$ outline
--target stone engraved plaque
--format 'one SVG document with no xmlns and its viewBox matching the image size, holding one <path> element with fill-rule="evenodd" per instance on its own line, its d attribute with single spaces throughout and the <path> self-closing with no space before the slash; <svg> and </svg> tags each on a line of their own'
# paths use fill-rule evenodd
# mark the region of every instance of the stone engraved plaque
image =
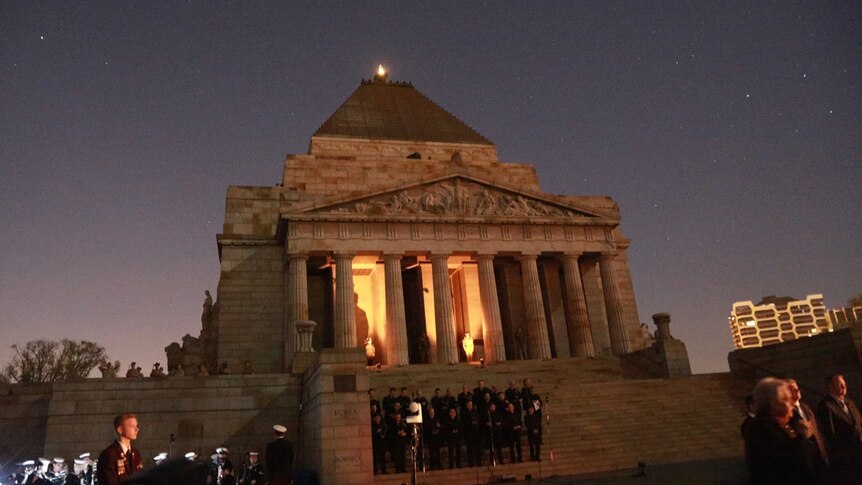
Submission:
<svg viewBox="0 0 862 485">
<path fill-rule="evenodd" d="M 347 450 L 349 451 L 336 450 L 334 455 L 335 469 L 335 473 L 339 474 L 342 473 L 358 473 L 361 469 L 361 456 L 357 451 Z"/>
<path fill-rule="evenodd" d="M 332 414 L 332 421 L 334 425 L 352 425 L 359 424 L 359 409 L 352 407 L 342 407 L 333 409 Z"/>
<path fill-rule="evenodd" d="M 353 375 L 334 375 L 333 380 L 334 392 L 356 392 L 356 377 Z"/>
</svg>

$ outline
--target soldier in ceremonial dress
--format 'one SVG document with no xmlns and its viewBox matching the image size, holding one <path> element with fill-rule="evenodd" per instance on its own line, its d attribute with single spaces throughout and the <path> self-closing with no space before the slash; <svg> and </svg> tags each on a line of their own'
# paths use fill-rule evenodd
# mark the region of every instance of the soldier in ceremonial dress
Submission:
<svg viewBox="0 0 862 485">
<path fill-rule="evenodd" d="M 265 459 L 267 476 L 269 481 L 269 485 L 289 485 L 291 481 L 294 456 L 293 444 L 284 438 L 288 429 L 282 425 L 277 424 L 272 427 L 276 438 L 267 445 Z"/>
<path fill-rule="evenodd" d="M 262 465 L 258 462 L 259 456 L 257 451 L 252 451 L 247 454 L 246 460 L 241 469 L 239 481 L 240 485 L 264 485 L 264 475 Z"/>
</svg>

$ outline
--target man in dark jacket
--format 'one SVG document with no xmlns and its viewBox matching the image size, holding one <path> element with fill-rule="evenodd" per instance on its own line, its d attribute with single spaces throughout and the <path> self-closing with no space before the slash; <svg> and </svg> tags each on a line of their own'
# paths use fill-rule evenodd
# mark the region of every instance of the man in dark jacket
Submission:
<svg viewBox="0 0 862 485">
<path fill-rule="evenodd" d="M 482 450 L 483 436 L 480 417 L 474 405 L 473 401 L 465 401 L 464 407 L 461 412 L 462 435 L 467 448 L 468 465 L 471 467 L 476 466 L 481 466 L 482 462 Z"/>
<path fill-rule="evenodd" d="M 429 466 L 431 470 L 438 470 L 442 469 L 441 456 L 440 452 L 444 442 L 444 431 L 441 423 L 437 416 L 436 411 L 434 407 L 429 407 L 427 416 L 424 420 L 423 425 L 424 441 L 429 450 Z"/>
<path fill-rule="evenodd" d="M 826 447 L 829 462 L 833 475 L 852 477 L 862 480 L 862 419 L 859 411 L 853 400 L 847 397 L 847 386 L 842 374 L 832 374 L 826 378 L 828 394 L 818 405 L 817 418 Z"/>
<path fill-rule="evenodd" d="M 372 418 L 372 444 L 373 452 L 374 474 L 386 474 L 386 450 L 387 428 L 382 418 L 382 414 L 375 414 Z"/>
<path fill-rule="evenodd" d="M 394 413 L 392 423 L 387 432 L 387 439 L 391 456 L 394 462 L 396 473 L 402 473 L 406 472 L 405 455 L 406 449 L 409 443 L 410 437 L 410 431 L 401 414 Z"/>
<path fill-rule="evenodd" d="M 524 418 L 524 424 L 527 431 L 528 443 L 530 454 L 531 461 L 540 461 L 542 436 L 542 426 L 541 417 L 536 411 L 534 407 L 531 406 L 526 408 L 527 412 Z"/>
<path fill-rule="evenodd" d="M 273 426 L 275 439 L 267 445 L 265 459 L 267 477 L 270 485 L 289 485 L 291 481 L 293 463 L 294 455 L 293 444 L 284 438 L 288 428 L 278 424 Z"/>
<path fill-rule="evenodd" d="M 443 422 L 443 427 L 445 431 L 446 443 L 448 450 L 449 464 L 449 468 L 461 467 L 460 457 L 461 429 L 461 425 L 456 409 L 453 407 L 449 409 L 449 415 Z"/>
<path fill-rule="evenodd" d="M 521 416 L 517 411 L 514 403 L 509 403 L 507 407 L 506 411 L 503 415 L 503 433 L 505 444 L 510 448 L 510 459 L 512 463 L 518 462 L 522 462 L 522 456 L 521 435 L 522 427 Z"/>
</svg>

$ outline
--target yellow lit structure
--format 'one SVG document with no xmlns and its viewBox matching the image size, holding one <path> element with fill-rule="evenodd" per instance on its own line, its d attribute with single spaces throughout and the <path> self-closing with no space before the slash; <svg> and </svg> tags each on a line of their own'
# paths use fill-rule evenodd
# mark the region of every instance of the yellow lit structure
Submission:
<svg viewBox="0 0 862 485">
<path fill-rule="evenodd" d="M 796 300 L 790 297 L 778 297 L 772 296 L 764 297 L 761 302 L 755 304 L 751 301 L 734 302 L 729 321 L 735 347 L 739 349 L 764 346 L 788 341 L 832 331 L 832 326 L 826 311 L 822 294 L 812 294 L 801 300 Z"/>
</svg>

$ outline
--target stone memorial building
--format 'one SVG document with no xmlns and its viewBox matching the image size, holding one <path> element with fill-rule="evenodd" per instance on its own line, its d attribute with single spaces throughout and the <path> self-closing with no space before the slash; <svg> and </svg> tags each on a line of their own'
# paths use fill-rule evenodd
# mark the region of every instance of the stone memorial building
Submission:
<svg viewBox="0 0 862 485">
<path fill-rule="evenodd" d="M 430 397 L 435 388 L 458 388 L 481 380 L 504 389 L 507 382 L 530 378 L 543 398 L 548 429 L 542 461 L 433 472 L 440 483 L 484 483 L 508 476 L 566 475 L 630 467 L 645 459 L 651 464 L 743 456 L 737 426 L 742 395 L 751 388 L 728 375 L 691 376 L 685 344 L 671 336 L 669 314 L 654 314 L 655 339 L 638 320 L 619 208 L 610 197 L 544 193 L 533 165 L 500 162 L 494 144 L 406 83 L 392 82 L 382 73 L 360 85 L 311 137 L 307 154 L 286 156 L 281 183 L 266 187 L 232 186 L 228 188 L 223 232 L 217 236 L 221 272 L 217 291 L 205 296 L 199 337 L 188 335 L 165 348 L 170 376 L 87 379 L 40 386 L 0 385 L 0 459 L 96 453 L 115 437 L 109 423 L 117 413 L 135 412 L 142 429 L 136 443 L 146 460 L 160 453 L 210 455 L 217 446 L 229 447 L 236 463 L 247 451 L 263 451 L 275 422 L 288 427 L 287 437 L 297 444 L 296 465 L 325 483 L 394 485 L 407 481 L 404 475 L 373 475 L 368 390 L 407 386 Z"/>
<path fill-rule="evenodd" d="M 624 354 L 648 345 L 640 328 L 627 257 L 629 242 L 620 230 L 620 209 L 610 197 L 543 193 L 533 165 L 500 162 L 494 144 L 407 83 L 389 81 L 383 72 L 362 83 L 312 136 L 307 154 L 286 156 L 282 181 L 275 187 L 231 186 L 228 191 L 223 232 L 218 237 L 221 273 L 218 289 L 218 336 L 210 362 L 226 363 L 234 373 L 248 360 L 257 372 L 303 371 L 313 349 L 373 347 L 374 361 L 393 366 L 485 359 L 486 363 L 518 358 L 538 359 Z M 462 341 L 473 342 L 474 354 L 468 357 Z"/>
</svg>

